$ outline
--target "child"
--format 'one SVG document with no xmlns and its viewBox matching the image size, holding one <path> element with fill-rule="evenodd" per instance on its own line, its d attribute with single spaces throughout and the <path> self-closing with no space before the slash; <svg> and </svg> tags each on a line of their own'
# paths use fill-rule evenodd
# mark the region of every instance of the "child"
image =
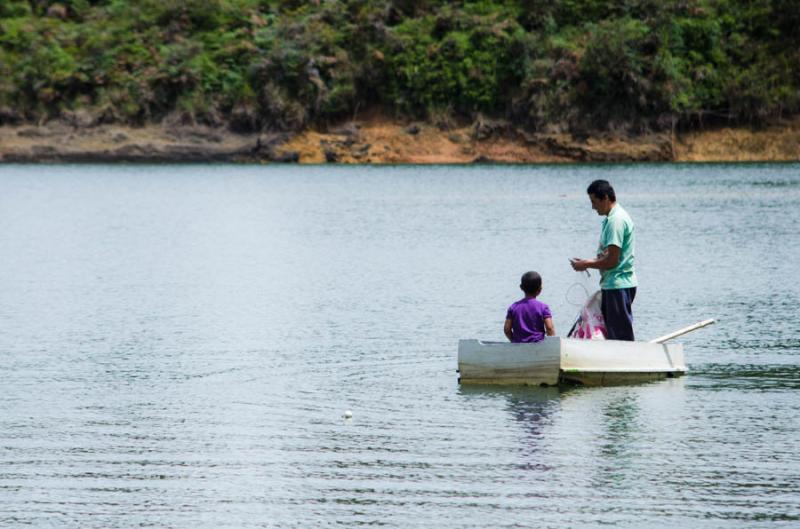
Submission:
<svg viewBox="0 0 800 529">
<path fill-rule="evenodd" d="M 549 306 L 535 299 L 542 291 L 542 278 L 537 272 L 529 271 L 522 275 L 520 287 L 525 294 L 524 298 L 512 304 L 508 310 L 504 327 L 504 332 L 507 338 L 513 343 L 536 342 L 543 340 L 545 335 L 554 336 L 555 331 Z"/>
</svg>

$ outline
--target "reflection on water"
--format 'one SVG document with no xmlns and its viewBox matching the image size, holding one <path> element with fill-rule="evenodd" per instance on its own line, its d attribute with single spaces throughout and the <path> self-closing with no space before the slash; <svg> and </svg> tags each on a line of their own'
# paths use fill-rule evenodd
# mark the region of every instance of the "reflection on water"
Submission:
<svg viewBox="0 0 800 529">
<path fill-rule="evenodd" d="M 64 166 L 0 167 L 0 525 L 4 527 L 295 527 L 320 526 L 457 527 L 763 527 L 800 525 L 800 369 L 796 228 L 800 223 L 798 165 L 714 165 L 385 168 Z M 518 297 L 518 276 L 530 268 L 540 271 L 557 330 L 567 330 L 577 310 L 567 294 L 585 279 L 572 273 L 566 259 L 595 248 L 599 222 L 583 192 L 593 178 L 610 178 L 637 224 L 637 268 L 641 284 L 635 307 L 637 334 L 648 339 L 712 316 L 718 324 L 682 338 L 690 371 L 686 377 L 647 384 L 601 388 L 459 387 L 455 369 L 458 338 L 501 339 L 505 308 Z"/>
<path fill-rule="evenodd" d="M 630 463 L 641 456 L 635 449 L 634 441 L 638 429 L 637 424 L 639 411 L 637 401 L 633 395 L 627 394 L 607 403 L 603 408 L 602 413 L 603 421 L 606 431 L 602 437 L 603 441 L 599 448 L 599 455 L 603 463 L 600 467 L 600 471 L 595 478 L 596 486 L 606 486 L 610 485 L 616 487 L 623 486 L 627 483 L 631 483 L 627 474 L 634 469 Z"/>
<path fill-rule="evenodd" d="M 530 442 L 523 450 L 532 454 L 537 451 L 536 442 L 541 438 L 549 423 L 550 416 L 558 407 L 561 399 L 572 390 L 568 387 L 557 387 L 500 386 L 482 385 L 459 385 L 459 395 L 469 399 L 503 399 L 507 401 L 506 409 L 511 417 L 516 420 L 519 426 L 525 433 Z"/>
</svg>

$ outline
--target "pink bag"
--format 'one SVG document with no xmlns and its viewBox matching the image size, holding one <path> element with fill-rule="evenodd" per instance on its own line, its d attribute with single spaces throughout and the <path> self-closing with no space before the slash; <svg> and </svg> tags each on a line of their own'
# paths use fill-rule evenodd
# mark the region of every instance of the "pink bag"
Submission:
<svg viewBox="0 0 800 529">
<path fill-rule="evenodd" d="M 606 337 L 606 329 L 601 309 L 601 301 L 602 291 L 599 290 L 590 296 L 582 308 L 576 321 L 569 333 L 567 337 L 582 339 L 604 340 Z"/>
</svg>

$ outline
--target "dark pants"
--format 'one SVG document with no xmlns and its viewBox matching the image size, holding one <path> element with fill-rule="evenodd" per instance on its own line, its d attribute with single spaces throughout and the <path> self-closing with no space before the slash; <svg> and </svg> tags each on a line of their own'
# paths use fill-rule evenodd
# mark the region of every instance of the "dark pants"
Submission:
<svg viewBox="0 0 800 529">
<path fill-rule="evenodd" d="M 632 306 L 636 293 L 636 287 L 633 288 L 602 290 L 601 309 L 606 328 L 606 339 L 619 340 L 634 341 Z"/>
</svg>

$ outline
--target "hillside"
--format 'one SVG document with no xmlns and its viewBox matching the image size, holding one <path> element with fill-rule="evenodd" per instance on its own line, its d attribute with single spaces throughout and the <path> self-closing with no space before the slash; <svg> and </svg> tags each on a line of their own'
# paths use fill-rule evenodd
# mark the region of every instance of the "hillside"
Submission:
<svg viewBox="0 0 800 529">
<path fill-rule="evenodd" d="M 620 3 L 591 0 L 444 1 L 382 0 L 275 1 L 271 0 L 66 0 L 62 2 L 6 0 L 0 4 L 0 126 L 60 121 L 76 127 L 116 124 L 139 127 L 146 124 L 203 125 L 244 133 L 322 130 L 355 117 L 366 108 L 378 108 L 401 121 L 421 120 L 444 129 L 482 119 L 500 119 L 530 133 L 571 134 L 579 139 L 589 134 L 640 135 L 722 126 L 762 127 L 798 113 L 800 100 L 800 11 L 793 0 L 632 0 Z"/>
<path fill-rule="evenodd" d="M 4 0 L 0 12 L 0 160 L 210 160 L 400 162 L 495 160 L 502 161 L 616 161 L 700 159 L 797 159 L 796 120 L 800 106 L 800 11 L 793 0 L 523 0 L 509 1 L 317 0 L 312 2 L 263 0 L 64 0 Z M 406 134 L 406 127 L 421 127 L 425 134 Z"/>
</svg>

